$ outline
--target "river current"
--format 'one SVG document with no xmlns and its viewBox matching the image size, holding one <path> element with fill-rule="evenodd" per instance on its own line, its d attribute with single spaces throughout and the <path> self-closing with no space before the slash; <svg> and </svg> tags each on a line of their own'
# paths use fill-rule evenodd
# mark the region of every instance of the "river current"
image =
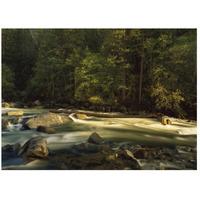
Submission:
<svg viewBox="0 0 200 200">
<path fill-rule="evenodd" d="M 87 140 L 91 133 L 96 132 L 106 141 L 115 141 L 121 143 L 131 143 L 143 145 L 162 145 L 166 146 L 187 145 L 195 147 L 197 142 L 197 122 L 195 121 L 183 120 L 174 118 L 170 118 L 172 121 L 172 125 L 162 125 L 156 118 L 104 118 L 88 117 L 87 119 L 83 120 L 76 119 L 72 113 L 70 116 L 75 122 L 65 125 L 54 127 L 56 130 L 56 134 L 49 134 L 38 132 L 34 129 L 28 130 L 20 130 L 21 126 L 20 124 L 14 125 L 10 124 L 5 131 L 2 131 L 2 145 L 19 143 L 22 145 L 30 138 L 40 135 L 46 137 L 48 148 L 53 151 L 66 149 L 70 149 L 73 145 L 78 144 Z M 28 169 L 34 165 L 40 165 L 42 161 L 35 161 L 27 164 L 18 159 L 9 159 L 11 160 L 2 161 L 2 169 Z M 2 115 L 9 111 L 18 110 L 23 110 L 25 116 L 30 116 L 49 112 L 49 109 L 15 109 L 7 108 L 2 110 Z"/>
</svg>

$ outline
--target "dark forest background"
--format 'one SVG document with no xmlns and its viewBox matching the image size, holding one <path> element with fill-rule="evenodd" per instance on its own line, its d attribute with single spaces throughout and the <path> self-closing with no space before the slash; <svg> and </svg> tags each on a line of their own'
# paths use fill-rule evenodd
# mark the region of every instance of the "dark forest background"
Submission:
<svg viewBox="0 0 200 200">
<path fill-rule="evenodd" d="M 197 94 L 197 42 L 196 29 L 2 29 L 2 95 L 3 101 L 20 101 L 28 104 L 29 103 L 38 100 L 49 107 L 53 107 L 56 105 L 72 105 L 81 108 L 104 111 L 117 111 L 133 113 L 140 111 L 153 112 L 159 112 L 178 117 L 196 118 Z"/>
</svg>

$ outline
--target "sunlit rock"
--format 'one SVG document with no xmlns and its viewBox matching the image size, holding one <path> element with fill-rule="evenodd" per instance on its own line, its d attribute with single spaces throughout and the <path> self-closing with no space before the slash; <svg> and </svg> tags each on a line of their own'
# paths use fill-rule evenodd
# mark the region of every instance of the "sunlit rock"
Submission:
<svg viewBox="0 0 200 200">
<path fill-rule="evenodd" d="M 78 119 L 87 119 L 87 116 L 84 114 L 78 114 L 77 112 L 76 117 Z"/>
<path fill-rule="evenodd" d="M 30 119 L 25 123 L 24 127 L 33 128 L 37 128 L 39 126 L 49 127 L 59 125 L 65 124 L 73 122 L 73 120 L 67 116 L 65 115 L 61 115 L 52 113 L 48 113 L 46 114 L 42 114 Z"/>
<path fill-rule="evenodd" d="M 159 121 L 164 125 L 171 125 L 172 123 L 170 119 L 166 116 L 160 116 L 163 114 L 158 115 L 158 119 L 157 117 L 158 121 Z"/>
</svg>

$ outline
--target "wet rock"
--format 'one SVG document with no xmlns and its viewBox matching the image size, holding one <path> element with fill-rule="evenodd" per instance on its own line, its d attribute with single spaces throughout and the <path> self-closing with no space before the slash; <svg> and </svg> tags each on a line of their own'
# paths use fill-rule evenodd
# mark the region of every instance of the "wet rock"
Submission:
<svg viewBox="0 0 200 200">
<path fill-rule="evenodd" d="M 57 131 L 53 128 L 41 126 L 40 125 L 37 129 L 37 131 L 46 133 L 51 134 L 56 132 Z"/>
<path fill-rule="evenodd" d="M 87 153 L 93 153 L 105 151 L 106 153 L 106 151 L 110 151 L 110 145 L 108 144 L 95 144 L 87 142 L 86 143 L 82 143 L 78 145 L 75 145 L 75 149 L 80 152 Z"/>
<path fill-rule="evenodd" d="M 37 136 L 37 137 L 32 138 L 27 141 L 20 149 L 18 153 L 18 155 L 22 155 L 25 158 L 31 159 L 38 158 L 44 158 L 48 156 L 49 152 L 47 146 L 47 142 L 45 138 L 41 136 Z"/>
<path fill-rule="evenodd" d="M 87 116 L 84 114 L 78 114 L 77 112 L 76 117 L 78 119 L 87 119 Z"/>
<path fill-rule="evenodd" d="M 12 119 L 12 124 L 18 124 L 20 120 L 20 117 L 16 117 Z"/>
<path fill-rule="evenodd" d="M 2 151 L 12 152 L 16 150 L 18 150 L 22 147 L 21 146 L 18 142 L 17 144 L 13 144 L 13 145 L 8 144 L 2 147 Z"/>
<path fill-rule="evenodd" d="M 195 152 L 196 153 L 197 152 L 197 148 L 191 148 L 191 152 Z"/>
<path fill-rule="evenodd" d="M 73 122 L 73 120 L 67 116 L 66 115 L 62 115 L 53 113 L 48 113 L 46 114 L 42 114 L 28 120 L 27 121 L 25 124 L 30 128 L 37 128 L 39 126 L 49 127 L 59 125 L 65 124 Z"/>
<path fill-rule="evenodd" d="M 138 159 L 143 159 L 148 157 L 148 154 L 146 150 L 141 148 L 142 149 L 136 149 L 133 153 L 134 157 Z"/>
<path fill-rule="evenodd" d="M 120 158 L 129 159 L 134 159 L 134 155 L 133 155 L 131 151 L 130 153 L 130 151 L 126 149 L 127 150 L 125 150 L 118 152 Z"/>
<path fill-rule="evenodd" d="M 7 115 L 10 116 L 14 116 L 23 115 L 25 113 L 22 111 L 17 111 L 13 112 L 7 112 Z"/>
<path fill-rule="evenodd" d="M 30 130 L 31 129 L 27 124 L 23 124 L 22 129 L 23 130 Z"/>
<path fill-rule="evenodd" d="M 88 140 L 89 143 L 99 144 L 104 140 L 97 134 L 99 133 L 93 132 L 90 136 Z"/>
<path fill-rule="evenodd" d="M 2 118 L 2 130 L 5 130 L 6 128 L 9 124 L 9 119 L 7 118 Z"/>
<path fill-rule="evenodd" d="M 188 152 L 192 151 L 192 148 L 188 146 L 176 146 L 176 150 L 179 152 Z"/>
</svg>

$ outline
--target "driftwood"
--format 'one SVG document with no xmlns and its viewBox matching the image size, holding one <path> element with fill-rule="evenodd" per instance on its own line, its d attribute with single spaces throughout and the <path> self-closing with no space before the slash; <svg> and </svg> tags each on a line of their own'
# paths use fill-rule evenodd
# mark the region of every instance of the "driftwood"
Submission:
<svg viewBox="0 0 200 200">
<path fill-rule="evenodd" d="M 63 113 L 70 114 L 74 113 L 79 114 L 84 114 L 88 116 L 91 116 L 105 118 L 157 118 L 157 115 L 156 114 L 140 115 L 127 115 L 129 114 L 124 115 L 120 114 L 121 115 L 117 114 L 112 114 L 98 113 L 88 112 L 73 110 L 51 110 L 48 112 L 57 113 Z"/>
</svg>

